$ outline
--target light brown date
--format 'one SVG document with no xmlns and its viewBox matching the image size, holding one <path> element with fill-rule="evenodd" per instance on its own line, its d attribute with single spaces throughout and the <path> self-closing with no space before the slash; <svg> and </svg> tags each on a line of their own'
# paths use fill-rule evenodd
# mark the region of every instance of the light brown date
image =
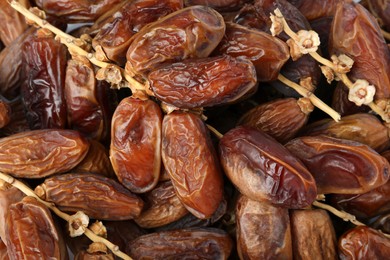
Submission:
<svg viewBox="0 0 390 260">
<path fill-rule="evenodd" d="M 292 243 L 290 229 L 290 223 L 288 210 L 283 208 L 277 207 L 267 203 L 252 200 L 242 195 L 237 202 L 236 209 L 236 213 L 237 229 L 236 233 L 237 237 L 237 248 L 240 259 L 292 259 Z"/>
<path fill-rule="evenodd" d="M 78 132 L 72 130 L 54 129 L 47 129 L 43 130 L 36 130 L 23 132 L 6 137 L 0 139 L 0 171 L 11 174 L 12 176 L 22 178 L 42 178 L 53 174 L 66 172 L 70 170 L 83 160 L 87 153 L 89 148 L 89 144 L 87 140 L 82 137 Z"/>
<path fill-rule="evenodd" d="M 35 192 L 44 200 L 55 203 L 60 210 L 67 212 L 73 212 L 82 211 L 92 218 L 104 220 L 127 220 L 139 216 L 143 207 L 143 201 L 124 187 L 114 180 L 98 175 L 85 173 L 79 174 L 68 173 L 63 175 L 58 175 L 45 179 L 45 182 L 35 188 Z"/>
<path fill-rule="evenodd" d="M 306 136 L 294 139 L 287 143 L 286 147 L 303 162 L 315 178 L 319 193 L 327 194 L 331 193 L 342 194 L 358 194 L 367 192 L 380 186 L 386 183 L 389 178 L 389 174 L 390 166 L 387 160 L 372 149 L 366 145 L 353 141 L 325 136 Z"/>
<path fill-rule="evenodd" d="M 0 19 L 2 22 L 0 26 L 0 38 L 3 43 L 7 46 L 11 45 L 12 42 L 21 35 L 27 30 L 28 26 L 23 16 L 11 7 L 11 6 L 7 0 L 0 0 Z M 19 2 L 27 8 L 29 8 L 30 4 L 28 0 L 23 0 Z"/>
<path fill-rule="evenodd" d="M 223 180 L 217 157 L 207 128 L 202 120 L 197 115 L 183 112 L 174 112 L 164 117 L 162 131 L 162 157 L 165 168 L 170 176 L 177 195 L 188 210 L 197 217 L 203 219 L 209 218 L 217 209 L 223 197 Z"/>
</svg>

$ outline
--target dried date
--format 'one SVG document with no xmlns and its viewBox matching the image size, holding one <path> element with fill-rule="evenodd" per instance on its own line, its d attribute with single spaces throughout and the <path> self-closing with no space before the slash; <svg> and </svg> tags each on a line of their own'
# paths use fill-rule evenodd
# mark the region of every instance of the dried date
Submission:
<svg viewBox="0 0 390 260">
<path fill-rule="evenodd" d="M 314 201 L 317 195 L 317 191 L 316 184 L 313 177 L 304 165 L 284 147 L 274 139 L 268 135 L 256 129 L 245 126 L 239 126 L 226 133 L 220 141 L 219 147 L 219 151 L 221 163 L 228 177 L 241 193 L 253 200 L 266 202 L 283 207 L 293 209 L 306 207 Z"/>
<path fill-rule="evenodd" d="M 380 23 L 383 24 L 387 31 L 390 31 L 390 1 L 386 0 L 367 0 L 368 5 L 369 7 L 371 12 L 375 15 L 376 15 L 379 20 Z"/>
<path fill-rule="evenodd" d="M 8 124 L 10 122 L 12 114 L 10 105 L 5 101 L 0 99 L 0 128 L 2 128 Z"/>
<path fill-rule="evenodd" d="M 342 0 L 288 0 L 291 4 L 295 6 L 309 21 L 320 18 L 324 17 L 333 16 L 337 5 L 340 2 L 342 2 Z"/>
<path fill-rule="evenodd" d="M 54 129 L 48 129 L 44 130 L 36 130 L 24 132 L 5 137 L 0 139 L 0 171 L 11 174 L 12 176 L 20 178 L 42 178 L 53 174 L 66 172 L 70 170 L 83 160 L 87 153 L 89 148 L 89 143 L 77 132 L 72 130 Z"/>
<path fill-rule="evenodd" d="M 13 9 L 7 0 L 0 0 L 0 19 L 2 22 L 0 26 L 0 38 L 3 43 L 7 46 L 11 45 L 16 38 L 23 34 L 25 30 L 27 30 L 28 26 L 26 23 L 24 16 L 19 13 Z M 30 5 L 29 1 L 24 0 L 20 3 L 23 4 L 27 9 Z"/>
<path fill-rule="evenodd" d="M 226 12 L 237 11 L 247 3 L 254 1 L 252 0 L 184 0 L 185 7 L 186 6 L 190 6 L 199 5 L 208 6 L 218 11 L 219 12 Z"/>
</svg>

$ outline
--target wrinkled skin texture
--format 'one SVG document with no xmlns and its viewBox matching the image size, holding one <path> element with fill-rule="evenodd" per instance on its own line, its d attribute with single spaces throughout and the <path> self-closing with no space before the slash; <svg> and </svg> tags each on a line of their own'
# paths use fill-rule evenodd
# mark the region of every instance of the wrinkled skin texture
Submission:
<svg viewBox="0 0 390 260">
<path fill-rule="evenodd" d="M 342 0 L 288 0 L 291 4 L 295 6 L 309 21 L 327 16 L 331 16 L 334 15 L 335 10 L 338 3 L 344 1 Z"/>
<path fill-rule="evenodd" d="M 12 204 L 20 202 L 25 196 L 20 190 L 10 185 L 5 183 L 2 181 L 0 181 L 0 237 L 2 241 L 6 241 L 6 233 L 7 225 L 6 220 L 9 213 L 9 208 Z"/>
<path fill-rule="evenodd" d="M 3 136 L 7 136 L 26 131 L 30 130 L 26 117 L 23 103 L 21 97 L 19 97 L 8 103 L 9 104 L 11 113 L 10 118 L 10 122 L 2 128 L 0 130 L 0 135 Z"/>
<path fill-rule="evenodd" d="M 247 3 L 254 1 L 252 0 L 184 0 L 184 2 L 185 6 L 189 6 L 200 5 L 208 6 L 220 12 L 222 12 L 237 11 Z"/>
<path fill-rule="evenodd" d="M 284 147 L 275 140 L 266 134 L 253 128 L 245 126 L 240 126 L 231 130 L 224 135 L 220 141 L 219 147 L 221 163 L 227 176 L 243 195 L 247 195 L 250 199 L 262 202 L 266 202 L 283 207 L 292 209 L 308 207 L 316 198 L 317 192 L 315 181 L 310 173 L 303 164 Z"/>
<path fill-rule="evenodd" d="M 143 207 L 143 201 L 138 197 L 126 189 L 116 181 L 99 175 L 85 173 L 81 174 L 68 173 L 63 175 L 58 175 L 45 179 L 44 183 L 36 187 L 35 192 L 44 200 L 55 203 L 60 210 L 67 212 L 73 212 L 82 211 L 91 218 L 105 220 L 127 220 L 139 216 Z"/>
<path fill-rule="evenodd" d="M 75 1 L 71 0 L 35 0 L 35 2 L 39 8 L 44 10 L 48 14 L 70 23 L 87 22 L 92 22 L 100 16 L 108 11 L 114 6 L 119 3 L 123 1 L 123 0 L 80 0 Z"/>
<path fill-rule="evenodd" d="M 292 245 L 290 229 L 290 223 L 288 210 L 265 203 L 254 201 L 242 195 L 237 202 L 236 209 L 237 233 L 237 248 L 240 259 L 292 259 Z"/>
<path fill-rule="evenodd" d="M 167 182 L 160 183 L 151 191 L 143 196 L 145 203 L 144 209 L 139 217 L 134 220 L 140 227 L 147 228 L 153 228 L 165 225 L 175 221 L 188 214 L 188 212 L 184 206 L 180 201 L 176 194 L 173 186 L 171 182 L 167 180 Z"/>
<path fill-rule="evenodd" d="M 48 208 L 34 198 L 30 197 L 26 197 L 20 202 L 13 204 L 9 207 L 9 213 L 7 218 L 6 243 L 9 255 L 11 259 L 60 259 L 65 257 L 61 256 L 61 252 L 60 239 L 50 212 Z"/>
<path fill-rule="evenodd" d="M 67 54 L 67 48 L 52 37 L 35 34 L 30 36 L 23 46 L 23 65 L 24 72 L 27 78 L 22 84 L 21 89 L 22 96 L 26 111 L 26 115 L 31 129 L 61 128 L 65 128 L 67 123 L 67 115 L 64 89 Z"/>
<path fill-rule="evenodd" d="M 330 203 L 337 208 L 341 209 L 355 216 L 360 219 L 366 219 L 383 214 L 390 212 L 390 181 L 387 181 L 386 183 L 366 193 L 354 195 L 333 194 L 331 197 Z"/>
<path fill-rule="evenodd" d="M 325 136 L 307 136 L 294 139 L 285 145 L 290 151 L 302 161 L 313 175 L 317 184 L 319 194 L 327 194 L 331 193 L 342 194 L 358 194 L 367 192 L 380 186 L 386 183 L 389 178 L 389 162 L 372 149 L 366 145 L 353 141 Z"/>
<path fill-rule="evenodd" d="M 366 113 L 360 113 L 342 117 L 338 123 L 331 119 L 325 119 L 309 124 L 301 134 L 304 135 L 316 136 L 321 135 L 326 135 L 337 138 L 350 140 L 362 143 L 367 145 L 378 152 L 382 152 L 388 148 L 390 144 L 390 140 L 387 127 L 374 115 Z"/>
<path fill-rule="evenodd" d="M 193 108 L 207 107 L 238 102 L 252 94 L 257 90 L 257 82 L 255 69 L 253 65 L 250 61 L 242 59 L 238 59 L 226 55 L 222 56 L 198 59 L 188 59 L 182 62 L 174 63 L 153 71 L 148 76 L 150 86 L 153 91 L 155 96 L 160 100 L 177 107 L 186 109 Z"/>
<path fill-rule="evenodd" d="M 293 250 L 294 259 L 300 260 L 301 259 L 316 259 L 320 260 L 337 259 L 337 241 L 335 231 L 331 220 L 327 212 L 321 209 L 316 209 L 314 210 L 294 210 L 290 212 L 290 218 L 292 238 Z"/>
<path fill-rule="evenodd" d="M 112 123 L 110 154 L 110 160 L 117 177 L 120 182 L 127 188 L 133 192 L 142 193 L 149 191 L 155 187 L 159 179 L 161 163 L 161 135 L 162 113 L 158 104 L 150 100 L 142 100 L 131 97 L 129 97 L 122 100 L 118 106 L 113 116 Z"/>
<path fill-rule="evenodd" d="M 120 65 L 124 65 L 126 61 L 126 52 L 132 39 L 130 38 L 147 24 L 155 21 L 173 12 L 183 8 L 183 0 L 165 0 L 161 1 L 151 0 L 137 0 L 135 1 L 130 1 L 126 3 L 117 11 L 102 25 L 100 30 L 94 38 L 92 43 L 95 49 L 99 45 L 100 45 L 109 59 L 114 61 Z"/>
<path fill-rule="evenodd" d="M 290 56 L 287 44 L 281 40 L 267 33 L 247 28 L 238 24 L 230 23 L 226 23 L 226 30 L 225 35 L 219 45 L 214 52 L 216 54 L 226 54 L 235 57 L 239 57 L 248 59 L 255 65 L 257 76 L 258 81 L 270 81 L 276 79 L 283 65 L 286 63 Z"/>
<path fill-rule="evenodd" d="M 345 260 L 354 259 L 387 259 L 390 254 L 390 239 L 386 237 L 378 231 L 375 230 L 368 227 L 358 226 L 348 231 L 341 236 L 338 243 L 339 255 L 340 259 Z"/>
<path fill-rule="evenodd" d="M 0 38 L 3 43 L 7 46 L 11 45 L 12 42 L 21 35 L 22 35 L 25 30 L 27 30 L 28 26 L 23 16 L 11 7 L 7 0 L 0 0 L 0 21 L 2 21 L 0 25 Z M 28 8 L 30 5 L 27 0 L 21 1 L 21 3 Z"/>
<path fill-rule="evenodd" d="M 212 9 L 202 6 L 195 6 L 182 9 L 171 14 L 153 23 L 149 24 L 139 31 L 135 37 L 132 37 L 131 43 L 126 55 L 127 60 L 126 65 L 126 71 L 131 74 L 146 74 L 160 64 L 166 62 L 179 61 L 188 58 L 198 58 L 207 57 L 214 49 L 223 37 L 225 30 L 225 24 L 222 16 Z"/>
<path fill-rule="evenodd" d="M 217 157 L 207 128 L 202 120 L 196 115 L 190 113 L 178 112 L 174 112 L 164 117 L 162 131 L 162 157 L 165 168 L 170 176 L 177 195 L 181 201 L 190 212 L 197 217 L 203 219 L 209 218 L 217 209 L 223 197 L 223 180 Z"/>
<path fill-rule="evenodd" d="M 352 80 L 360 79 L 364 79 L 376 87 L 375 99 L 376 101 L 384 99 L 385 100 L 390 97 L 390 51 L 382 35 L 379 27 L 374 17 L 363 7 L 360 4 L 350 3 L 348 1 L 343 4 L 339 4 L 336 10 L 330 33 L 330 54 L 345 54 L 354 60 L 354 64 L 348 75 Z"/>
<path fill-rule="evenodd" d="M 158 232 L 142 236 L 129 243 L 127 249 L 127 253 L 134 259 L 162 259 L 166 260 L 181 259 L 226 259 L 229 257 L 232 247 L 232 242 L 227 233 L 219 229 L 209 228 L 193 228 L 191 229 L 182 229 L 162 232 Z"/>
<path fill-rule="evenodd" d="M 310 101 L 297 100 L 293 98 L 287 98 L 275 100 L 259 105 L 245 113 L 240 119 L 238 123 L 240 125 L 244 125 L 252 127 L 264 132 L 271 136 L 281 143 L 285 143 L 293 138 L 302 127 L 306 125 L 307 120 L 310 113 L 313 108 Z"/>
<path fill-rule="evenodd" d="M 89 148 L 89 143 L 78 132 L 71 130 L 51 129 L 45 130 L 36 130 L 19 133 L 0 139 L 0 171 L 10 174 L 15 177 L 22 178 L 42 178 L 54 174 L 66 172 L 70 170 L 83 160 L 87 153 Z"/>
<path fill-rule="evenodd" d="M 0 99 L 0 128 L 2 128 L 7 125 L 10 121 L 11 120 L 11 116 L 12 114 L 10 105 L 6 102 L 1 100 L 1 97 Z"/>
<path fill-rule="evenodd" d="M 381 21 L 385 27 L 386 31 L 390 31 L 390 1 L 388 0 L 367 0 L 367 4 L 368 2 L 370 9 L 372 6 L 372 10 L 377 17 L 381 19 Z"/>
</svg>

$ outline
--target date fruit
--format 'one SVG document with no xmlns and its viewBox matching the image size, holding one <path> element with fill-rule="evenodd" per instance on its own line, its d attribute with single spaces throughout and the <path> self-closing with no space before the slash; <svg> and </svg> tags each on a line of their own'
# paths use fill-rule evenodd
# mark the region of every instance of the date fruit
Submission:
<svg viewBox="0 0 390 260">
<path fill-rule="evenodd" d="M 23 15 L 13 9 L 7 0 L 0 0 L 0 21 L 2 21 L 0 25 L 0 38 L 3 43 L 7 46 L 11 45 L 16 38 L 23 34 L 25 30 L 27 30 L 28 26 L 25 19 Z M 20 0 L 21 4 L 28 8 L 29 8 L 30 4 L 28 0 Z"/>
<path fill-rule="evenodd" d="M 186 6 L 201 5 L 208 6 L 220 12 L 225 12 L 236 11 L 240 9 L 245 4 L 252 1 L 253 0 L 184 0 L 185 7 Z"/>
</svg>

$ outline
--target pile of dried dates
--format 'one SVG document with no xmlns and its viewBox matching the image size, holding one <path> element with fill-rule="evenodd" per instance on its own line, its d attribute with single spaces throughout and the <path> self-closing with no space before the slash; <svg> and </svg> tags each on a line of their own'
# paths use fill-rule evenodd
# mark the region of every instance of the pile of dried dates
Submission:
<svg viewBox="0 0 390 260">
<path fill-rule="evenodd" d="M 388 259 L 390 255 L 390 46 L 390 0 L 94 0 L 0 0 L 0 259 L 315 259 Z"/>
</svg>

